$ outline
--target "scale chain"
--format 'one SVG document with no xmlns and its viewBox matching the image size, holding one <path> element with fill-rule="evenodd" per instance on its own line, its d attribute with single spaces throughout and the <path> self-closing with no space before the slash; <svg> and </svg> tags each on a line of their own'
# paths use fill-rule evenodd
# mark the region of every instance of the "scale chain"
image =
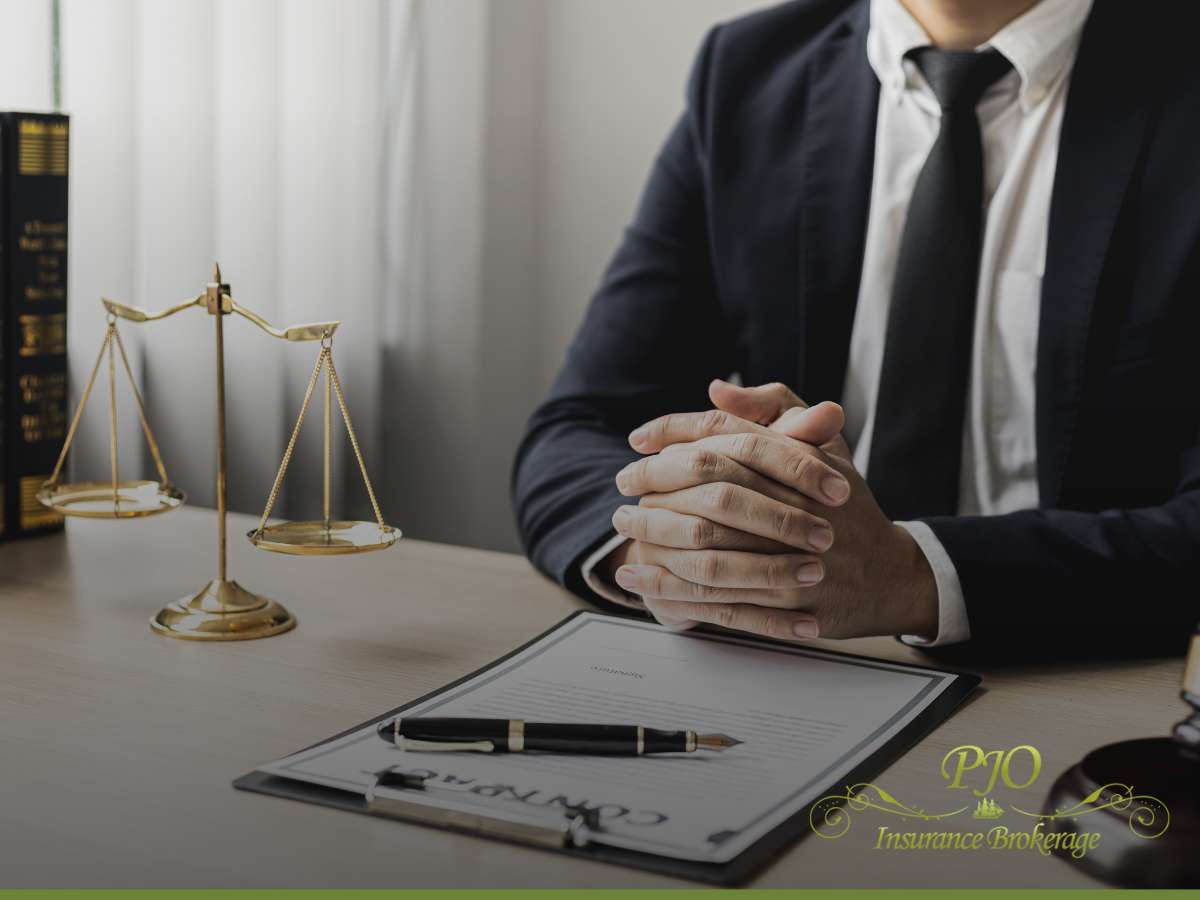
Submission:
<svg viewBox="0 0 1200 900">
<path fill-rule="evenodd" d="M 107 328 L 94 365 L 78 406 L 73 417 L 58 459 L 47 484 L 57 484 L 68 453 L 73 441 L 84 410 L 87 404 L 106 351 L 109 347 L 113 329 L 111 325 Z"/>
<path fill-rule="evenodd" d="M 298 419 L 291 435 L 273 485 L 265 508 L 255 533 L 261 534 L 271 514 L 288 467 L 321 370 L 329 355 L 328 349 L 323 347 L 320 352 L 315 366 L 306 389 Z"/>
<path fill-rule="evenodd" d="M 329 372 L 347 430 L 368 494 L 378 525 L 381 530 L 386 528 L 379 505 L 374 492 L 344 398 L 341 385 L 333 363 L 331 350 L 327 349 Z"/>
<path fill-rule="evenodd" d="M 132 373 L 119 331 L 114 324 L 112 329 L 121 358 L 135 401 L 142 428 L 162 483 L 169 484 L 169 479 L 155 438 L 148 422 L 143 399 Z"/>
</svg>

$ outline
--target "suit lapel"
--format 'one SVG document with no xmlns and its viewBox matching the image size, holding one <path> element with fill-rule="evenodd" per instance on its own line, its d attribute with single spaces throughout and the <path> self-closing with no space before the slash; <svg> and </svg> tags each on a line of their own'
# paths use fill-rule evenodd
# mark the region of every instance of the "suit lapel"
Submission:
<svg viewBox="0 0 1200 900">
<path fill-rule="evenodd" d="M 865 53 L 869 6 L 865 0 L 850 10 L 840 25 L 819 49 L 812 64 L 806 114 L 802 134 L 801 202 L 799 240 L 800 328 L 803 353 L 799 375 L 800 395 L 810 402 L 841 398 L 864 253 L 873 170 L 879 85 Z"/>
<path fill-rule="evenodd" d="M 1036 419 L 1041 504 L 1048 507 L 1060 501 L 1070 442 L 1085 388 L 1088 349 L 1098 287 L 1115 226 L 1143 140 L 1150 104 L 1145 65 L 1139 65 L 1135 36 L 1129 32 L 1137 16 L 1121 15 L 1115 3 L 1097 0 L 1083 34 L 1071 81 L 1061 130 L 1056 171 L 1049 216 L 1046 269 L 1043 283 L 1037 356 Z"/>
</svg>

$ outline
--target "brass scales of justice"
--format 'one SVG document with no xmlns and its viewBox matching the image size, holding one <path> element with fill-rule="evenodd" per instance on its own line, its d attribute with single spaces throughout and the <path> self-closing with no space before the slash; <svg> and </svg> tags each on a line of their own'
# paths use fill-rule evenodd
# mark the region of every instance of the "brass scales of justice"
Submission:
<svg viewBox="0 0 1200 900">
<path fill-rule="evenodd" d="M 215 322 L 217 441 L 217 576 L 197 592 L 167 605 L 149 623 L 156 633 L 178 638 L 213 641 L 254 639 L 284 633 L 296 625 L 296 617 L 275 600 L 252 593 L 228 577 L 226 537 L 227 479 L 223 319 L 234 313 L 250 321 L 271 337 L 292 342 L 321 342 L 318 357 L 305 392 L 301 408 L 258 525 L 246 535 L 258 549 L 293 555 L 341 555 L 389 548 L 400 538 L 400 531 L 384 522 L 364 461 L 333 360 L 332 337 L 340 322 L 324 322 L 279 329 L 235 301 L 228 284 L 223 282 L 219 266 L 214 266 L 214 279 L 199 296 L 154 313 L 102 298 L 107 313 L 105 334 L 96 361 L 72 419 L 55 468 L 36 496 L 43 505 L 65 516 L 104 519 L 123 519 L 149 516 L 177 509 L 186 497 L 170 480 L 116 325 L 121 318 L 138 324 L 163 319 L 194 307 L 205 309 Z M 292 521 L 268 524 L 322 370 L 325 374 L 324 393 L 323 519 L 316 521 Z M 110 481 L 61 483 L 62 469 L 106 355 L 110 414 Z M 332 405 L 335 397 L 375 515 L 375 522 L 332 519 L 330 505 Z M 120 481 L 118 470 L 116 386 L 116 358 L 118 354 L 129 382 L 144 436 L 158 474 L 158 480 Z"/>
</svg>

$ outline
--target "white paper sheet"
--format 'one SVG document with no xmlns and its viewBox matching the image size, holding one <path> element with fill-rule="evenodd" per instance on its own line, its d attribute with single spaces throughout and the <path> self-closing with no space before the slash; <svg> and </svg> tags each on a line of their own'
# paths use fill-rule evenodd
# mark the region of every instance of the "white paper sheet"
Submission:
<svg viewBox="0 0 1200 900">
<path fill-rule="evenodd" d="M 504 662 L 404 711 L 403 716 L 479 716 L 555 722 L 638 724 L 662 729 L 725 733 L 745 742 L 726 751 L 625 758 L 535 754 L 405 753 L 379 739 L 374 725 L 260 768 L 270 774 L 363 793 L 374 773 L 389 766 L 431 774 L 431 791 L 406 791 L 407 798 L 432 805 L 476 809 L 490 816 L 581 803 L 598 809 L 604 827 L 594 841 L 673 857 L 718 863 L 728 861 L 798 810 L 844 784 L 844 776 L 915 718 L 955 680 L 953 674 L 729 637 L 672 632 L 652 624 L 584 612 Z"/>
</svg>

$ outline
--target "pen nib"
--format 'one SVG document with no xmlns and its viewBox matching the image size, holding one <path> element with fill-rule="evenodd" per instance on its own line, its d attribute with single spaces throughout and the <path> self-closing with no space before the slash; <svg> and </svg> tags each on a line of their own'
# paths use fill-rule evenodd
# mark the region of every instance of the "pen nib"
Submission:
<svg viewBox="0 0 1200 900">
<path fill-rule="evenodd" d="M 743 742 L 724 734 L 717 733 L 713 734 L 698 735 L 696 739 L 696 745 L 698 749 L 703 749 L 719 751 L 741 744 Z"/>
</svg>

